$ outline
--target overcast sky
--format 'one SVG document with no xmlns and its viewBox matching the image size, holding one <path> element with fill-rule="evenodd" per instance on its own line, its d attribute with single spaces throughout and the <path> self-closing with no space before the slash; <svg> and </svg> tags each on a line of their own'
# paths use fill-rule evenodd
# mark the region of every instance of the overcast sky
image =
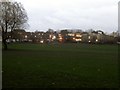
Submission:
<svg viewBox="0 0 120 90">
<path fill-rule="evenodd" d="M 37 31 L 35 30 L 42 31 L 47 31 L 49 27 L 50 28 L 55 30 L 66 29 L 64 28 L 71 29 L 83 29 L 81 30 L 93 29 L 97 30 L 100 29 L 104 31 L 104 32 L 108 32 L 117 31 L 118 29 L 118 1 L 120 0 L 15 0 L 22 3 L 27 12 L 29 19 L 28 23 L 29 23 L 30 26 L 27 31 Z"/>
</svg>

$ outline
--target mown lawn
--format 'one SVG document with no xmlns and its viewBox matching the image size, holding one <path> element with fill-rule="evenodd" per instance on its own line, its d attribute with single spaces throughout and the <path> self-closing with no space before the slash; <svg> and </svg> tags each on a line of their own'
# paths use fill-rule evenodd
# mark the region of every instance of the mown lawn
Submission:
<svg viewBox="0 0 120 90">
<path fill-rule="evenodd" d="M 72 44 L 10 44 L 8 45 L 9 49 L 10 50 L 4 51 L 3 52 L 3 59 L 2 63 L 3 71 L 3 88 L 55 88 L 117 88 L 118 86 L 118 46 L 116 45 L 102 45 L 82 44 L 78 44 L 74 43 Z"/>
</svg>

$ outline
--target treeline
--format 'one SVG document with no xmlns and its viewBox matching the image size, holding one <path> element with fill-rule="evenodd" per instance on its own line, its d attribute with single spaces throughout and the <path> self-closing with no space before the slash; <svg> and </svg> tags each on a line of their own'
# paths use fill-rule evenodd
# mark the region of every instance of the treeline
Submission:
<svg viewBox="0 0 120 90">
<path fill-rule="evenodd" d="M 75 43 L 100 43 L 102 44 L 107 43 L 111 44 L 120 42 L 120 38 L 118 34 L 118 32 L 114 32 L 111 34 L 107 35 L 101 30 L 92 30 L 86 31 L 86 32 L 79 29 L 71 30 L 67 29 L 63 30 L 55 31 L 52 29 L 47 30 L 49 31 L 43 32 L 38 31 L 32 32 L 27 32 L 24 30 L 19 29 L 16 29 L 12 32 L 8 32 L 6 36 L 8 38 L 7 41 L 8 43 L 13 42 L 24 42 L 39 43 L 56 43 L 54 42 L 58 43 L 56 42 L 61 43 L 68 43 L 66 42 Z"/>
</svg>

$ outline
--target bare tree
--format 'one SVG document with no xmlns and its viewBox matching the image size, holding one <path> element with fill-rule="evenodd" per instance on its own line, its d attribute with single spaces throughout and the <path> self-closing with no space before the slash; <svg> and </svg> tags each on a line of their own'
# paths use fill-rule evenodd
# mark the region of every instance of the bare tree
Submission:
<svg viewBox="0 0 120 90">
<path fill-rule="evenodd" d="M 1 10 L 0 14 L 1 12 L 0 19 L 0 26 L 2 30 L 2 40 L 4 47 L 4 49 L 7 49 L 7 42 L 6 44 L 7 36 L 7 32 L 11 32 L 11 37 L 12 35 L 12 33 L 14 29 L 20 28 L 24 27 L 24 26 L 28 19 L 27 14 L 24 8 L 21 3 L 15 2 L 0 2 L 0 10 L 1 8 L 0 12 Z"/>
</svg>

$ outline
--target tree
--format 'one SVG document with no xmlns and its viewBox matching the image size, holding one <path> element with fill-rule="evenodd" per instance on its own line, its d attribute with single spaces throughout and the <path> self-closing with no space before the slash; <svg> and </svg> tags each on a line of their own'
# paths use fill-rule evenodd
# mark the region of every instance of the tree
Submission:
<svg viewBox="0 0 120 90">
<path fill-rule="evenodd" d="M 86 32 L 91 33 L 96 30 L 91 29 L 88 29 L 87 31 L 86 29 Z"/>
<path fill-rule="evenodd" d="M 9 2 L 0 2 L 0 10 L 1 8 L 0 12 L 1 10 L 0 21 L 0 26 L 2 30 L 2 42 L 4 46 L 3 46 L 6 51 L 7 47 L 7 43 L 6 41 L 8 38 L 7 37 L 7 33 L 10 32 L 11 32 L 11 37 L 12 35 L 13 30 L 20 28 L 24 28 L 25 24 L 26 23 L 28 19 L 27 14 L 24 8 L 21 3 L 15 2 L 11 2 L 7 1 Z"/>
</svg>

